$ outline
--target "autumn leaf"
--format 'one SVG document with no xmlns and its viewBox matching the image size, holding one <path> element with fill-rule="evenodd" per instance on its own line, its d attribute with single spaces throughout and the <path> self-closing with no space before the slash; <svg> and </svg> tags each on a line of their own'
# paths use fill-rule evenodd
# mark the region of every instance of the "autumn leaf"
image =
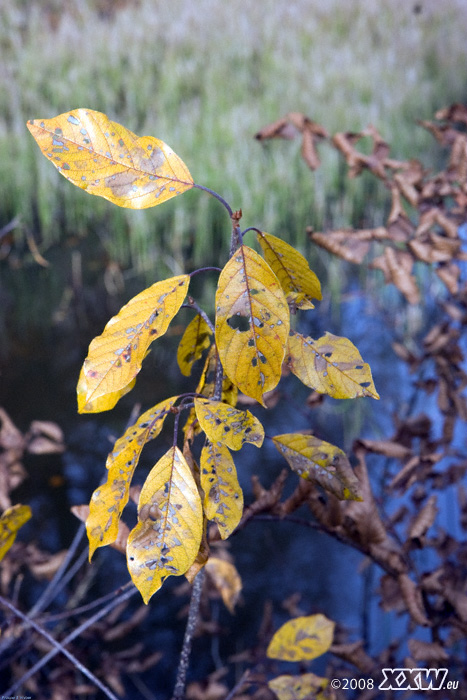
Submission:
<svg viewBox="0 0 467 700">
<path fill-rule="evenodd" d="M 261 448 L 264 438 L 264 430 L 259 420 L 248 411 L 242 411 L 222 402 L 211 399 L 195 398 L 194 402 L 196 414 L 201 427 L 211 442 L 223 444 L 233 450 L 239 450 L 246 441 Z"/>
<path fill-rule="evenodd" d="M 216 522 L 222 539 L 226 539 L 238 525 L 243 512 L 243 493 L 238 481 L 235 465 L 227 447 L 221 444 L 209 442 L 202 448 L 200 463 L 200 477 L 201 487 L 204 493 L 204 510 L 207 518 Z"/>
<path fill-rule="evenodd" d="M 357 349 L 348 339 L 328 333 L 316 340 L 291 331 L 289 337 L 286 364 L 295 375 L 306 385 L 319 393 L 323 393 L 337 399 L 345 399 L 366 396 L 379 399 L 372 377 L 369 365 L 363 361 Z"/>
<path fill-rule="evenodd" d="M 148 136 L 139 137 L 118 123 L 109 120 L 105 114 L 89 109 L 76 109 L 53 118 L 30 120 L 26 125 L 44 154 L 65 178 L 74 184 L 92 194 L 100 196 L 122 207 L 141 209 L 155 206 L 191 188 L 194 183 L 187 167 L 168 145 L 158 139 Z"/>
<path fill-rule="evenodd" d="M 128 567 L 133 581 L 146 603 L 161 586 L 166 577 L 170 575 L 183 575 L 190 567 L 199 553 L 203 530 L 203 517 L 201 499 L 192 473 L 181 451 L 176 447 L 172 447 L 157 463 L 150 472 L 141 490 L 138 508 L 138 522 L 129 535 L 127 550 Z"/>
<path fill-rule="evenodd" d="M 286 296 L 290 308 L 311 309 L 315 307 L 311 299 L 321 300 L 322 298 L 320 282 L 315 274 L 309 267 L 307 260 L 289 244 L 273 235 L 262 232 L 257 234 L 257 238 L 267 262 L 277 277 Z"/>
<path fill-rule="evenodd" d="M 17 504 L 5 510 L 0 518 L 0 561 L 2 560 L 15 541 L 18 530 L 32 517 L 31 508 L 27 505 L 23 505 Z"/>
<path fill-rule="evenodd" d="M 212 345 L 208 353 L 198 385 L 195 393 L 204 397 L 209 398 L 214 396 L 216 388 L 216 379 L 220 361 L 216 346 Z M 221 400 L 230 405 L 235 406 L 237 402 L 238 389 L 223 371 L 223 377 L 221 393 Z M 186 438 L 189 432 L 193 431 L 193 436 L 199 434 L 201 430 L 194 407 L 190 411 L 183 429 L 185 437 Z"/>
<path fill-rule="evenodd" d="M 91 413 L 100 412 L 112 409 L 121 398 L 132 390 L 136 382 L 136 377 L 133 378 L 128 385 L 117 391 L 108 393 L 93 400 L 86 400 L 88 387 L 83 365 L 81 368 L 77 386 L 77 391 L 78 413 Z"/>
<path fill-rule="evenodd" d="M 79 412 L 91 412 L 95 410 L 107 410 L 113 407 L 120 397 L 130 389 L 130 384 L 139 371 L 150 344 L 165 333 L 171 321 L 180 308 L 186 296 L 188 284 L 190 279 L 188 275 L 180 275 L 154 284 L 130 300 L 107 324 L 102 334 L 94 339 L 89 346 L 88 355 L 84 362 L 78 386 L 78 404 Z"/>
<path fill-rule="evenodd" d="M 221 558 L 212 556 L 206 564 L 206 570 L 215 587 L 219 592 L 225 605 L 233 615 L 235 606 L 238 601 L 242 588 L 242 582 L 237 570 L 233 564 Z"/>
<path fill-rule="evenodd" d="M 319 677 L 310 672 L 296 676 L 286 675 L 282 675 L 268 681 L 268 686 L 275 694 L 279 700 L 327 700 L 327 695 L 323 692 L 329 682 L 326 678 Z"/>
<path fill-rule="evenodd" d="M 226 374 L 241 391 L 264 405 L 263 394 L 273 389 L 279 382 L 289 328 L 289 312 L 287 301 L 277 278 L 267 263 L 253 249 L 242 245 L 234 254 L 221 272 L 216 293 L 216 342 L 221 362 Z"/>
<path fill-rule="evenodd" d="M 118 538 L 120 518 L 129 498 L 129 488 L 134 471 L 138 463 L 142 450 L 147 442 L 156 438 L 160 433 L 168 413 L 179 396 L 174 396 L 159 403 L 141 415 L 135 423 L 129 427 L 121 437 L 116 441 L 112 451 L 108 455 L 106 465 L 108 472 L 106 482 L 95 490 L 90 501 L 90 510 L 86 520 L 86 526 L 89 542 L 89 559 L 91 559 L 95 549 L 115 542 Z"/>
<path fill-rule="evenodd" d="M 291 433 L 273 436 L 274 445 L 287 461 L 292 469 L 305 479 L 315 483 L 342 500 L 362 500 L 359 482 L 352 469 L 344 452 L 335 446 L 308 434 Z"/>
<path fill-rule="evenodd" d="M 331 645 L 333 638 L 335 624 L 321 614 L 295 618 L 285 623 L 274 635 L 267 649 L 267 656 L 271 658 L 289 661 L 311 660 L 325 653 Z"/>
<path fill-rule="evenodd" d="M 201 315 L 197 314 L 188 325 L 181 339 L 177 352 L 177 360 L 181 373 L 185 376 L 190 376 L 193 365 L 202 355 L 203 351 L 209 347 L 211 342 L 210 339 L 212 332 L 208 325 Z"/>
</svg>

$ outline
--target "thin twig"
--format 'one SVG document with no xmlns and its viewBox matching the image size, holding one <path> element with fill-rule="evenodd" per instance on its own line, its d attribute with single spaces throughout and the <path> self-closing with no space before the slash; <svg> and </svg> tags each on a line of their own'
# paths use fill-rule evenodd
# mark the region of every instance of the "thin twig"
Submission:
<svg viewBox="0 0 467 700">
<path fill-rule="evenodd" d="M 224 206 L 228 213 L 231 218 L 233 211 L 230 206 L 223 197 L 213 190 L 202 185 L 194 184 L 193 187 L 204 191 L 214 197 Z"/>
<path fill-rule="evenodd" d="M 212 333 L 215 333 L 215 329 L 212 322 L 206 313 L 190 295 L 188 298 L 188 302 L 182 305 L 185 307 L 191 308 L 195 310 L 204 320 L 210 329 Z"/>
<path fill-rule="evenodd" d="M 189 663 L 193 636 L 198 619 L 201 596 L 205 573 L 203 568 L 197 575 L 194 580 L 190 603 L 187 622 L 177 673 L 176 681 L 174 690 L 172 700 L 183 700 L 185 696 L 186 677 Z"/>
<path fill-rule="evenodd" d="M 99 620 L 104 617 L 116 607 L 136 593 L 137 589 L 133 587 L 132 582 L 130 582 L 121 588 L 123 590 L 129 586 L 132 586 L 129 590 L 127 590 L 99 611 L 93 616 L 80 625 L 61 642 L 61 646 L 65 647 L 84 631 L 93 625 Z M 10 696 L 15 694 L 18 689 L 41 669 L 45 665 L 59 653 L 60 649 L 54 648 L 49 652 L 33 666 L 12 686 L 3 693 L 4 696 Z"/>
<path fill-rule="evenodd" d="M 72 662 L 74 666 L 105 694 L 111 700 L 118 700 L 117 696 L 105 685 L 88 669 L 70 652 L 59 642 L 55 639 L 43 628 L 32 619 L 25 615 L 7 600 L 0 595 L 0 605 L 7 608 L 29 626 L 33 628 L 42 636 L 59 652 L 63 654 Z"/>
</svg>

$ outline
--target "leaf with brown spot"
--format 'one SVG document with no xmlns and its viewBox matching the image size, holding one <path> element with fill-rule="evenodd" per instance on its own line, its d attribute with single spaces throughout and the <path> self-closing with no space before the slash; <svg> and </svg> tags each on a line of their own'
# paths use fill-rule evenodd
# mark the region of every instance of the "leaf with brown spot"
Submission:
<svg viewBox="0 0 467 700">
<path fill-rule="evenodd" d="M 286 363 L 292 372 L 306 385 L 319 393 L 323 393 L 337 399 L 355 398 L 364 396 L 379 399 L 372 377 L 369 365 L 363 361 L 356 347 L 346 338 L 327 333 L 322 337 L 316 340 L 291 331 L 289 335 Z"/>
<path fill-rule="evenodd" d="M 84 362 L 78 385 L 78 405 L 80 413 L 108 410 L 131 388 L 130 384 L 139 372 L 150 345 L 156 339 L 163 335 L 185 299 L 190 278 L 188 275 L 180 275 L 154 284 L 130 300 L 107 324 L 102 334 L 94 339 L 89 346 L 88 355 Z"/>
<path fill-rule="evenodd" d="M 225 560 L 218 557 L 212 556 L 209 559 L 205 567 L 209 577 L 220 594 L 224 603 L 231 614 L 234 614 L 235 606 L 239 599 L 242 588 L 242 582 L 237 570 L 233 564 Z"/>
<path fill-rule="evenodd" d="M 235 465 L 228 449 L 225 445 L 209 442 L 202 448 L 200 463 L 200 477 L 201 487 L 204 493 L 204 510 L 207 518 L 216 522 L 222 539 L 229 537 L 240 521 L 243 513 L 243 493 L 238 481 Z"/>
<path fill-rule="evenodd" d="M 201 358 L 203 351 L 209 347 L 211 342 L 210 338 L 212 332 L 208 325 L 201 315 L 197 314 L 187 326 L 178 346 L 177 355 L 177 360 L 181 373 L 185 376 L 190 376 L 193 365 L 197 360 Z"/>
<path fill-rule="evenodd" d="M 31 508 L 27 505 L 22 505 L 18 504 L 11 507 L 4 511 L 0 518 L 0 561 L 2 560 L 15 541 L 18 530 L 32 517 Z"/>
<path fill-rule="evenodd" d="M 233 450 L 239 450 L 247 442 L 261 448 L 264 438 L 264 430 L 259 420 L 248 411 L 239 410 L 225 403 L 211 399 L 194 398 L 196 414 L 201 427 L 210 441 L 216 443 L 220 443 Z"/>
<path fill-rule="evenodd" d="M 328 619 L 322 614 L 294 618 L 285 623 L 274 635 L 267 649 L 267 656 L 271 658 L 289 661 L 296 661 L 311 660 L 320 656 L 328 650 L 332 643 L 334 632 L 335 623 Z"/>
<path fill-rule="evenodd" d="M 89 542 L 89 558 L 91 558 L 96 548 L 114 543 L 119 536 L 120 519 L 124 508 L 128 502 L 130 484 L 142 451 L 147 442 L 156 438 L 160 433 L 168 413 L 178 398 L 174 396 L 161 402 L 144 413 L 125 432 L 115 443 L 113 449 L 109 454 L 106 462 L 107 480 L 94 491 L 90 500 L 90 510 L 86 520 L 86 526 Z"/>
<path fill-rule="evenodd" d="M 322 296 L 320 283 L 316 275 L 309 267 L 307 260 L 294 248 L 284 241 L 270 234 L 257 232 L 257 238 L 266 260 L 278 279 L 287 298 L 288 305 L 294 308 L 307 309 L 315 308 L 312 299 L 322 300 Z"/>
<path fill-rule="evenodd" d="M 139 137 L 123 126 L 110 120 L 105 114 L 86 108 L 67 112 L 50 119 L 29 120 L 27 126 L 44 154 L 65 178 L 77 186 L 92 194 L 100 196 L 122 207 L 141 209 L 155 206 L 193 187 L 193 180 L 186 166 L 167 144 L 150 136 Z"/>
<path fill-rule="evenodd" d="M 157 463 L 150 472 L 141 491 L 138 508 L 138 522 L 129 535 L 127 550 L 127 561 L 131 577 L 146 603 L 161 586 L 166 577 L 172 575 L 183 575 L 195 561 L 201 545 L 203 530 L 203 516 L 201 500 L 193 475 L 181 451 L 176 447 L 172 447 Z"/>
<path fill-rule="evenodd" d="M 220 274 L 216 296 L 216 342 L 220 359 L 226 374 L 241 391 L 264 405 L 263 395 L 274 388 L 279 383 L 289 328 L 290 319 L 287 301 L 276 276 L 267 263 L 252 249 L 243 245 L 233 255 Z"/>
<path fill-rule="evenodd" d="M 341 500 L 362 500 L 360 484 L 352 469 L 345 453 L 334 445 L 319 439 L 312 435 L 299 433 L 291 433 L 273 436 L 274 445 L 287 461 L 289 465 L 298 475 L 307 480 L 315 483 Z"/>
<path fill-rule="evenodd" d="M 328 700 L 329 696 L 325 690 L 328 685 L 329 681 L 325 678 L 317 676 L 313 673 L 309 672 L 297 676 L 285 675 L 278 676 L 268 681 L 268 685 L 279 700 Z"/>
</svg>

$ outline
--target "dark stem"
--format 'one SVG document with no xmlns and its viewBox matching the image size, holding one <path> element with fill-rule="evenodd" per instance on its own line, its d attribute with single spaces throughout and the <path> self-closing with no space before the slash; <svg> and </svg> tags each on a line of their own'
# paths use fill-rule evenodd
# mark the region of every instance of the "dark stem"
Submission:
<svg viewBox="0 0 467 700">
<path fill-rule="evenodd" d="M 112 691 L 106 686 L 70 652 L 65 648 L 63 644 L 54 639 L 47 631 L 30 618 L 25 615 L 7 600 L 0 596 L 0 605 L 8 608 L 11 612 L 37 631 L 41 635 L 56 649 L 57 653 L 60 652 L 67 657 L 78 670 L 84 675 L 111 700 L 119 700 Z"/>
<path fill-rule="evenodd" d="M 223 197 L 213 190 L 202 185 L 194 184 L 193 187 L 204 191 L 214 197 L 224 206 L 228 213 L 230 218 L 233 213 L 230 206 Z"/>
<path fill-rule="evenodd" d="M 62 648 L 66 646 L 83 632 L 109 613 L 116 607 L 136 593 L 137 590 L 131 582 L 123 586 L 122 590 L 130 586 L 132 587 L 124 592 L 94 615 L 79 626 L 64 639 L 61 643 Z M 10 696 L 15 694 L 17 690 L 41 669 L 45 665 L 62 650 L 55 647 L 43 657 L 34 665 L 12 686 L 4 692 L 4 696 Z"/>
<path fill-rule="evenodd" d="M 183 304 L 183 306 L 194 309 L 205 321 L 214 335 L 215 329 L 210 319 L 204 311 L 190 295 L 188 298 L 188 303 Z"/>
<path fill-rule="evenodd" d="M 188 669 L 193 637 L 198 619 L 202 590 L 205 574 L 204 568 L 196 576 L 194 580 L 190 603 L 186 628 L 178 667 L 176 680 L 172 700 L 183 700 L 185 696 L 186 677 Z"/>
</svg>

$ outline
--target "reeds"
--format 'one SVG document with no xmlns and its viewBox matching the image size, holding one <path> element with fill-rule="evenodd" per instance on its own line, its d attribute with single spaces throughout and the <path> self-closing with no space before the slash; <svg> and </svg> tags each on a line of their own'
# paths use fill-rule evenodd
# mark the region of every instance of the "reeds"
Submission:
<svg viewBox="0 0 467 700">
<path fill-rule="evenodd" d="M 359 130 L 372 122 L 393 147 L 394 157 L 431 157 L 433 139 L 413 123 L 414 118 L 430 118 L 435 108 L 463 99 L 467 6 L 459 1 L 407 3 L 403 0 L 344 1 L 274 0 L 252 3 L 243 0 L 190 0 L 119 2 L 116 8 L 102 0 L 69 0 L 65 3 L 4 1 L 0 10 L 0 40 L 3 68 L 0 75 L 0 225 L 19 213 L 44 252 L 51 244 L 95 231 L 108 256 L 136 274 L 154 262 L 167 268 L 181 267 L 187 254 L 195 264 L 210 262 L 222 236 L 230 233 L 219 205 L 199 191 L 174 200 L 156 211 L 121 212 L 109 203 L 87 196 L 61 179 L 40 154 L 25 128 L 27 118 L 50 117 L 80 105 L 103 111 L 137 133 L 154 135 L 166 141 L 186 161 L 196 181 L 220 191 L 234 208 L 243 208 L 245 224 L 254 224 L 303 246 L 305 225 L 319 227 L 362 224 L 362 218 L 378 220 L 387 198 L 383 189 L 371 193 L 369 202 L 364 180 L 342 186 L 343 171 L 335 152 L 322 145 L 323 169 L 311 174 L 298 157 L 298 143 L 259 144 L 251 138 L 262 125 L 292 110 L 302 111 L 330 131 Z"/>
</svg>

